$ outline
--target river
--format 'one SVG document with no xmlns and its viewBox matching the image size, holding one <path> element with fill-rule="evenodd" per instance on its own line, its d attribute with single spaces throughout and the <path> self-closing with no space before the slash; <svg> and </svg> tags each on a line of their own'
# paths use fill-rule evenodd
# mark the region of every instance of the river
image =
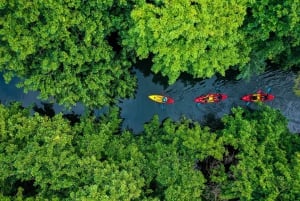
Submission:
<svg viewBox="0 0 300 201">
<path fill-rule="evenodd" d="M 174 84 L 170 86 L 165 86 L 166 80 L 160 76 L 154 75 L 148 72 L 143 72 L 140 70 L 134 70 L 138 80 L 138 88 L 134 99 L 123 100 L 120 104 L 121 109 L 122 107 L 121 115 L 124 120 L 123 124 L 123 128 L 130 128 L 135 132 L 139 132 L 143 130 L 143 124 L 151 119 L 154 114 L 158 114 L 161 120 L 168 118 L 175 120 L 179 119 L 183 116 L 211 126 L 214 126 L 212 121 L 221 117 L 226 114 L 230 113 L 231 108 L 235 106 L 242 106 L 246 107 L 246 103 L 239 99 L 243 95 L 255 92 L 260 89 L 267 91 L 268 88 L 271 88 L 271 94 L 275 95 L 275 99 L 267 104 L 272 107 L 280 110 L 288 120 L 288 126 L 291 132 L 296 133 L 300 133 L 300 97 L 295 96 L 292 89 L 294 84 L 294 79 L 296 75 L 291 71 L 273 70 L 269 70 L 264 73 L 249 80 L 236 80 L 233 76 L 223 77 L 219 77 L 215 76 L 209 79 L 201 80 L 195 80 L 188 77 L 179 80 Z M 205 104 L 198 105 L 193 102 L 194 98 L 200 95 L 215 92 L 217 90 L 228 95 L 228 99 L 219 103 Z M 175 99 L 175 104 L 162 106 L 158 103 L 153 102 L 147 98 L 151 94 L 161 94 L 169 96 Z M 247 107 L 255 108 L 255 104 L 251 104 Z"/>
<path fill-rule="evenodd" d="M 288 120 L 288 126 L 291 132 L 296 133 L 300 133 L 300 97 L 295 96 L 292 90 L 293 86 L 293 81 L 296 75 L 291 71 L 273 70 L 269 70 L 259 76 L 255 76 L 248 81 L 242 80 L 235 80 L 233 76 L 221 77 L 215 76 L 209 79 L 199 80 L 192 79 L 188 76 L 183 77 L 172 85 L 166 86 L 166 79 L 158 75 L 154 75 L 146 70 L 142 71 L 143 67 L 143 62 L 141 67 L 135 68 L 134 72 L 138 79 L 138 87 L 136 91 L 135 98 L 121 100 L 119 104 L 121 108 L 121 116 L 123 119 L 123 128 L 128 128 L 137 133 L 143 130 L 143 124 L 151 119 L 153 115 L 158 114 L 161 120 L 168 118 L 175 120 L 179 120 L 182 116 L 213 126 L 214 119 L 218 119 L 224 115 L 230 113 L 231 108 L 235 106 L 246 106 L 245 102 L 241 101 L 240 97 L 246 94 L 256 92 L 259 88 L 265 91 L 271 87 L 271 94 L 275 94 L 275 99 L 267 104 L 272 107 L 280 110 Z M 41 101 L 37 100 L 38 92 L 30 92 L 26 94 L 22 90 L 15 87 L 18 79 L 14 79 L 7 86 L 1 75 L 0 84 L 0 101 L 5 104 L 12 101 L 19 101 L 26 107 L 35 104 L 40 107 L 42 107 Z M 215 92 L 217 90 L 228 95 L 228 99 L 222 102 L 215 104 L 208 104 L 198 105 L 193 102 L 194 98 L 202 94 Z M 151 94 L 162 94 L 167 95 L 175 99 L 175 104 L 162 106 L 163 105 L 150 101 L 147 97 Z M 70 111 L 54 103 L 53 108 L 56 113 L 60 112 L 80 114 L 84 113 L 84 108 L 80 103 Z M 255 109 L 255 103 L 248 106 Z M 145 62 L 144 70 L 149 68 Z"/>
</svg>

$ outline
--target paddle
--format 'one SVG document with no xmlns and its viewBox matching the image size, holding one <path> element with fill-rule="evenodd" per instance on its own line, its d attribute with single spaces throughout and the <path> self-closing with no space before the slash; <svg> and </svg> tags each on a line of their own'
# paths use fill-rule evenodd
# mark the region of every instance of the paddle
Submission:
<svg viewBox="0 0 300 201">
<path fill-rule="evenodd" d="M 163 99 L 161 105 L 162 110 L 166 109 L 165 108 L 165 104 L 166 104 L 168 98 L 167 97 L 163 97 Z"/>
<path fill-rule="evenodd" d="M 271 87 L 268 87 L 267 92 L 265 93 L 269 94 L 271 90 Z"/>
<path fill-rule="evenodd" d="M 200 110 L 200 107 L 201 103 L 196 103 L 196 105 Z"/>
</svg>

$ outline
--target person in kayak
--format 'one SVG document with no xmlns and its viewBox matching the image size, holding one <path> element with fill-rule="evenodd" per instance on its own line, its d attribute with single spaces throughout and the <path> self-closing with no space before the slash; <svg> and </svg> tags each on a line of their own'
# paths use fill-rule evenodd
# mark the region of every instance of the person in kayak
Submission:
<svg viewBox="0 0 300 201">
<path fill-rule="evenodd" d="M 214 97 L 210 95 L 206 95 L 204 98 L 205 102 L 208 103 L 215 102 Z"/>
<path fill-rule="evenodd" d="M 207 95 L 205 98 L 205 102 L 210 103 L 214 102 L 218 102 L 222 100 L 222 95 L 220 94 L 216 95 L 218 96 L 211 95 Z"/>
<path fill-rule="evenodd" d="M 251 98 L 252 101 L 254 102 L 258 102 L 262 101 L 262 102 L 266 100 L 268 100 L 268 94 L 256 93 L 258 94 L 253 94 Z"/>
<path fill-rule="evenodd" d="M 251 98 L 252 102 L 253 100 L 254 102 L 259 101 L 259 94 L 253 94 Z"/>
<path fill-rule="evenodd" d="M 168 98 L 164 96 L 162 99 L 162 103 L 166 103 L 168 100 Z"/>
<path fill-rule="evenodd" d="M 274 99 L 276 97 L 273 95 L 268 93 L 269 91 L 266 93 L 265 94 L 262 90 L 258 90 L 256 93 L 252 94 L 245 95 L 240 99 L 246 102 L 261 102 L 270 101 Z"/>
</svg>

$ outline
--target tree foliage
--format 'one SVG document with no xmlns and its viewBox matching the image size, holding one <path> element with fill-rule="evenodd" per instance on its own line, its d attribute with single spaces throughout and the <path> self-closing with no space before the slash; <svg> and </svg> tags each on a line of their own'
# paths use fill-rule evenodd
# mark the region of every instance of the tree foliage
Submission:
<svg viewBox="0 0 300 201">
<path fill-rule="evenodd" d="M 246 38 L 240 33 L 239 29 L 243 22 L 246 11 L 245 1 L 222 1 L 224 0 L 212 1 L 205 0 L 200 1 L 182 0 L 183 1 L 170 0 L 165 1 L 155 1 L 148 3 L 142 1 L 132 10 L 131 15 L 133 23 L 129 31 L 128 37 L 123 41 L 123 45 L 127 46 L 135 51 L 138 57 L 142 59 L 153 55 L 153 65 L 152 70 L 156 73 L 160 72 L 169 78 L 169 83 L 174 83 L 182 72 L 186 72 L 191 74 L 195 77 L 210 77 L 217 73 L 224 75 L 226 70 L 231 66 L 245 64 L 248 60 L 247 56 L 249 52 L 249 48 L 245 44 Z"/>
<path fill-rule="evenodd" d="M 232 145 L 238 152 L 235 156 L 239 163 L 228 168 L 226 176 L 221 183 L 222 189 L 222 193 L 220 197 L 225 200 L 238 198 L 242 200 L 296 200 L 300 195 L 300 189 L 294 186 L 299 186 L 299 173 L 295 172 L 295 168 L 297 168 L 299 156 L 299 145 L 300 141 L 298 135 L 293 135 L 288 131 L 286 119 L 277 111 L 268 107 L 264 107 L 254 113 L 246 112 L 240 108 L 233 109 L 234 115 L 227 116 L 223 120 L 225 124 L 225 128 L 222 132 L 222 136 L 227 138 L 226 142 Z M 225 174 L 219 172 L 220 175 Z"/>
<path fill-rule="evenodd" d="M 118 108 L 111 107 L 106 115 L 99 118 L 88 116 L 81 117 L 80 122 L 70 123 L 62 113 L 49 117 L 31 113 L 29 109 L 21 108 L 20 103 L 7 106 L 0 105 L 0 200 L 142 200 L 147 201 L 168 200 L 297 200 L 300 196 L 300 138 L 288 131 L 285 118 L 276 110 L 261 105 L 256 112 L 234 107 L 231 114 L 222 119 L 224 127 L 215 131 L 184 118 L 177 122 L 167 119 L 161 124 L 157 115 L 146 125 L 142 133 L 134 135 L 129 131 L 121 131 Z M 27 90 L 38 90 L 42 99 L 53 97 L 59 102 L 68 106 L 81 102 L 89 106 L 104 106 L 129 95 L 134 91 L 135 81 L 129 72 L 130 60 L 152 57 L 153 63 L 152 70 L 156 73 L 160 72 L 169 78 L 169 83 L 174 83 L 182 72 L 190 73 L 195 77 L 210 77 L 217 73 L 224 75 L 228 67 L 235 66 L 241 70 L 241 78 L 264 70 L 267 61 L 279 64 L 285 69 L 299 64 L 300 22 L 300 0 L 290 0 L 279 2 L 275 0 L 251 1 L 242 0 L 222 1 L 195 0 L 115 1 L 111 0 L 99 1 L 94 0 L 88 1 L 71 0 L 67 1 L 36 1 L 12 0 L 0 2 L 0 69 L 8 83 L 15 76 L 20 78 L 19 86 Z M 298 78 L 294 90 L 298 90 Z"/>
<path fill-rule="evenodd" d="M 117 109 L 112 109 L 109 115 L 101 119 L 99 124 L 94 118 L 83 118 L 81 122 L 71 126 L 67 119 L 63 119 L 61 114 L 54 116 L 53 118 L 43 117 L 37 114 L 30 116 L 28 110 L 24 110 L 20 109 L 18 103 L 8 108 L 1 105 L 0 108 L 1 113 L 0 122 L 1 135 L 0 142 L 0 162 L 1 166 L 0 173 L 0 182 L 1 196 L 10 197 L 17 197 L 21 200 L 114 200 L 132 200 L 140 196 L 144 180 L 140 176 L 140 171 L 135 164 L 141 160 L 137 149 L 134 144 L 130 144 L 131 147 L 123 151 L 127 154 L 122 159 L 114 158 L 114 154 L 118 149 L 120 153 L 126 145 L 119 140 L 117 135 L 120 121 L 117 117 L 118 113 Z M 126 157 L 128 160 L 124 161 Z"/>
<path fill-rule="evenodd" d="M 294 93 L 298 96 L 300 96 L 300 72 L 298 72 L 297 77 L 295 79 L 295 83 L 293 89 Z"/>
<path fill-rule="evenodd" d="M 250 57 L 251 59 L 247 65 L 240 67 L 242 73 L 240 77 L 243 78 L 248 77 L 256 73 L 264 72 L 266 65 L 266 61 L 269 61 L 285 69 L 299 65 L 300 61 L 299 57 L 300 51 L 300 4 L 299 0 L 288 0 L 283 2 L 274 0 L 267 0 L 259 1 L 253 0 L 248 2 L 247 7 L 247 13 L 245 20 L 241 29 L 245 35 L 246 41 L 251 49 Z"/>
<path fill-rule="evenodd" d="M 214 131 L 195 122 L 184 118 L 177 122 L 167 119 L 161 124 L 157 115 L 145 126 L 145 131 L 135 136 L 129 131 L 119 131 L 121 121 L 118 117 L 118 108 L 110 108 L 109 113 L 99 118 L 88 116 L 81 117 L 80 122 L 72 124 L 59 113 L 51 118 L 37 114 L 31 115 L 29 109 L 22 109 L 18 103 L 7 107 L 0 105 L 0 134 L 0 200 L 142 200 L 146 201 L 169 200 L 231 200 L 235 199 L 244 200 L 296 200 L 300 195 L 300 177 L 299 170 L 300 166 L 299 137 L 290 133 L 287 128 L 286 119 L 277 111 L 267 107 L 261 107 L 259 111 L 250 112 L 240 108 L 234 108 L 232 114 L 223 117 L 224 128 Z"/>
<path fill-rule="evenodd" d="M 235 67 L 241 71 L 239 78 L 245 78 L 264 70 L 267 62 L 272 62 L 286 69 L 299 64 L 300 12 L 299 0 L 288 0 L 284 2 L 273 0 L 258 1 L 254 0 L 211 1 L 207 0 L 156 0 L 116 1 L 112 0 L 100 1 L 95 0 L 87 1 L 72 0 L 68 1 L 37 1 L 14 0 L 0 2 L 0 70 L 8 83 L 14 77 L 20 77 L 19 87 L 24 87 L 25 91 L 32 90 L 38 90 L 42 99 L 53 98 L 60 103 L 70 106 L 80 102 L 88 106 L 95 106 L 99 107 L 110 104 L 117 98 L 123 98 L 131 95 L 136 85 L 135 78 L 130 73 L 129 68 L 133 60 L 151 57 L 153 62 L 152 71 L 168 77 L 170 84 L 175 82 L 182 72 L 188 73 L 198 78 L 210 77 L 218 73 L 225 76 L 225 71 L 231 67 Z"/>
<path fill-rule="evenodd" d="M 25 91 L 32 90 L 40 91 L 40 95 L 43 100 L 53 96 L 60 103 L 69 106 L 81 102 L 89 106 L 102 106 L 113 102 L 115 97 L 127 97 L 134 91 L 135 81 L 129 71 L 130 62 L 119 44 L 119 29 L 125 29 L 128 24 L 124 23 L 129 5 L 124 1 L 116 2 L 112 0 L 102 1 L 81 1 L 77 0 L 69 1 L 39 1 L 14 0 L 0 2 L 0 39 L 1 43 L 0 52 L 0 69 L 8 83 L 14 75 L 20 78 L 20 87 L 24 87 Z M 124 12 L 119 12 L 122 7 Z"/>
<path fill-rule="evenodd" d="M 274 0 L 256 1 L 196 1 L 186 0 L 182 1 L 170 0 L 165 1 L 140 1 L 136 7 L 132 10 L 131 15 L 133 21 L 129 31 L 122 44 L 134 50 L 140 59 L 152 57 L 153 63 L 152 70 L 156 73 L 160 72 L 169 78 L 169 83 L 174 83 L 182 72 L 186 72 L 196 77 L 210 77 L 217 73 L 224 75 L 226 70 L 232 67 L 239 69 L 241 73 L 238 78 L 249 78 L 251 75 L 260 73 L 264 71 L 268 62 L 274 63 L 285 69 L 298 65 L 300 61 L 298 56 L 300 52 L 299 43 L 300 11 L 299 0 L 290 0 L 283 2 Z"/>
<path fill-rule="evenodd" d="M 224 151 L 221 140 L 216 139 L 216 134 L 210 133 L 208 128 L 201 128 L 199 124 L 190 121 L 185 119 L 177 123 L 167 120 L 160 127 L 160 124 L 157 116 L 152 120 L 149 124 L 145 125 L 145 131 L 138 138 L 141 149 L 145 154 L 146 159 L 149 163 L 144 171 L 145 172 L 146 184 L 150 184 L 149 189 L 149 196 L 153 196 L 155 195 L 161 200 L 200 200 L 204 190 L 206 180 L 202 172 L 198 170 L 195 165 L 197 160 L 203 160 L 204 158 L 209 156 L 218 158 L 222 157 L 222 152 Z"/>
</svg>

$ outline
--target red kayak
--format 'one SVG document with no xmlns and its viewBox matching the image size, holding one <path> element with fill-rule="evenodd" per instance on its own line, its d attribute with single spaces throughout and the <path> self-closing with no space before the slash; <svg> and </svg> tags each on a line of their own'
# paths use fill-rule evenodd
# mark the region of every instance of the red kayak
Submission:
<svg viewBox="0 0 300 201">
<path fill-rule="evenodd" d="M 261 102 L 270 101 L 274 99 L 275 97 L 275 96 L 271 94 L 267 94 L 265 93 L 261 90 L 257 91 L 257 93 L 245 95 L 240 99 L 246 102 Z"/>
<path fill-rule="evenodd" d="M 213 94 L 208 94 L 200 96 L 194 99 L 195 102 L 198 103 L 216 103 L 221 101 L 227 99 L 228 96 L 225 94 L 215 93 L 211 93 Z"/>
</svg>

